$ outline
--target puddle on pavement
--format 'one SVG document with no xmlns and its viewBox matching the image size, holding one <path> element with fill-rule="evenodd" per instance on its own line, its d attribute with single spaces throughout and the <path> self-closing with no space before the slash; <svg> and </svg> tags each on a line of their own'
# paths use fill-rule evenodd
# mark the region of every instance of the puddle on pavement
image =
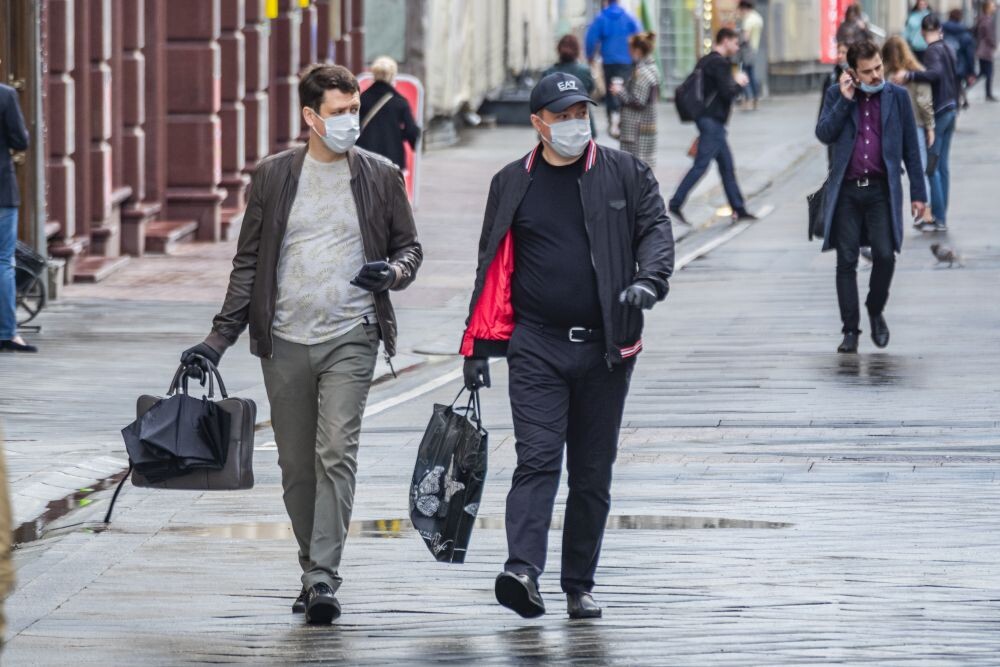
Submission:
<svg viewBox="0 0 1000 667">
<path fill-rule="evenodd" d="M 50 502 L 43 513 L 35 519 L 21 524 L 13 533 L 13 542 L 15 546 L 40 539 L 48 532 L 54 523 L 71 512 L 89 505 L 94 501 L 93 495 L 115 486 L 126 472 L 122 471 L 118 474 L 100 481 L 92 486 L 78 489 L 71 494 L 64 498 Z"/>
<path fill-rule="evenodd" d="M 898 384 L 903 378 L 904 363 L 898 358 L 891 355 L 881 354 L 853 354 L 845 355 L 838 355 L 836 373 L 840 378 L 854 378 L 865 384 L 881 386 Z"/>
<path fill-rule="evenodd" d="M 620 515 L 609 517 L 607 524 L 608 530 L 678 530 L 701 529 L 778 529 L 792 527 L 792 523 L 721 518 L 649 515 Z M 194 526 L 186 525 L 176 525 L 165 527 L 165 532 L 204 537 L 243 539 L 292 539 L 293 535 L 290 522 L 270 522 L 266 523 L 242 523 Z M 384 519 L 378 520 L 351 521 L 349 535 L 359 537 L 388 538 L 400 538 L 412 532 L 412 525 L 408 519 Z M 481 517 L 476 520 L 476 528 L 483 530 L 502 530 L 505 526 L 504 519 L 499 517 Z M 554 516 L 552 522 L 552 530 L 562 529 L 563 516 Z"/>
</svg>

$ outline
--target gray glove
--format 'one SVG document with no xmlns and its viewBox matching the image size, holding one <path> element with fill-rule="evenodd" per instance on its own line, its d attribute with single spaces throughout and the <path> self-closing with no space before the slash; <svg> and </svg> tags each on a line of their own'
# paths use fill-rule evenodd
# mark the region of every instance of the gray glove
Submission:
<svg viewBox="0 0 1000 667">
<path fill-rule="evenodd" d="M 472 357 L 466 357 L 464 363 L 463 372 L 466 389 L 473 391 L 482 387 L 489 388 L 491 387 L 488 358 Z"/>
<path fill-rule="evenodd" d="M 643 309 L 651 309 L 656 303 L 658 299 L 655 289 L 645 281 L 638 281 L 631 285 L 620 294 L 619 301 L 630 306 Z"/>
</svg>

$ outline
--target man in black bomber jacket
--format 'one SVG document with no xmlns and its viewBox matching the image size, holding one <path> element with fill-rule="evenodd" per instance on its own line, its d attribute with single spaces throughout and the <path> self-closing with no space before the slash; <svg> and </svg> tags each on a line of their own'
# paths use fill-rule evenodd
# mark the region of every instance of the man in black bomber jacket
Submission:
<svg viewBox="0 0 1000 667">
<path fill-rule="evenodd" d="M 598 617 L 602 610 L 590 596 L 610 503 L 610 486 L 624 404 L 636 356 L 642 348 L 642 312 L 667 297 L 674 260 L 672 229 L 656 179 L 646 164 L 623 152 L 597 145 L 590 136 L 589 107 L 592 103 L 578 78 L 562 72 L 544 77 L 531 93 L 531 121 L 542 140 L 527 156 L 508 165 L 493 177 L 486 209 L 475 285 L 461 351 L 465 358 L 465 383 L 471 389 L 490 386 L 488 356 L 506 356 L 518 462 L 507 501 L 506 520 L 509 557 L 495 584 L 498 602 L 527 618 L 546 612 L 537 584 L 545 564 L 547 540 L 565 447 L 570 488 L 564 522 L 561 581 L 571 618 Z"/>
</svg>

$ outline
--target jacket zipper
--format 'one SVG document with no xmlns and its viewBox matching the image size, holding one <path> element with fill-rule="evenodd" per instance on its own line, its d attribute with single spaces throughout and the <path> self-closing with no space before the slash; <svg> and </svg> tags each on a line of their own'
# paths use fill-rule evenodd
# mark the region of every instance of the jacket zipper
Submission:
<svg viewBox="0 0 1000 667">
<path fill-rule="evenodd" d="M 593 252 L 593 240 L 587 217 L 586 205 L 584 200 L 582 186 L 582 177 L 577 179 L 578 189 L 578 193 L 583 213 L 583 221 L 589 244 L 589 253 L 593 270 L 595 274 L 595 278 L 598 282 L 599 294 L 599 303 L 600 301 L 600 278 Z M 602 302 L 602 316 L 606 330 L 604 358 L 609 372 L 613 371 L 613 367 L 608 350 L 609 341 L 607 337 L 612 335 L 613 331 L 608 325 L 610 321 L 610 317 L 608 313 L 604 312 L 604 307 Z"/>
</svg>

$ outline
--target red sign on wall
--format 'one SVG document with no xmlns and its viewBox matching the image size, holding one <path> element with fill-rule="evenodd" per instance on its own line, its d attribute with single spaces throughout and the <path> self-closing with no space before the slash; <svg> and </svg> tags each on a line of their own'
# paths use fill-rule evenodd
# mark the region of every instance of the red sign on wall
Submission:
<svg viewBox="0 0 1000 667">
<path fill-rule="evenodd" d="M 844 13 L 851 0 L 821 0 L 820 27 L 820 59 L 822 63 L 832 64 L 837 62 L 837 49 L 836 34 L 839 26 L 843 19 Z"/>
</svg>

